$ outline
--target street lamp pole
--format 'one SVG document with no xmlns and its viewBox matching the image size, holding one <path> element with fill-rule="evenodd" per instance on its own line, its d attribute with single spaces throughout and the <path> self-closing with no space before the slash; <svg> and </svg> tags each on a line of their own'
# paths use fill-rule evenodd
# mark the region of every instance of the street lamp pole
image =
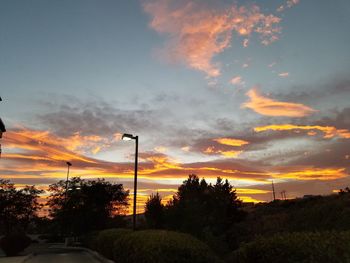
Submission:
<svg viewBox="0 0 350 263">
<path fill-rule="evenodd" d="M 70 167 L 71 165 L 72 167 L 72 163 L 68 162 L 66 162 L 67 166 L 67 177 L 66 182 L 65 197 L 65 201 L 67 201 L 68 186 L 69 175 Z"/>
<path fill-rule="evenodd" d="M 137 181 L 138 163 L 138 136 L 135 136 L 135 162 L 134 179 L 134 197 L 133 214 L 133 229 L 135 232 L 136 228 L 136 208 L 137 190 Z"/>
<path fill-rule="evenodd" d="M 131 140 L 135 140 L 135 155 L 134 174 L 134 192 L 133 209 L 133 229 L 135 232 L 136 228 L 136 212 L 137 194 L 137 182 L 138 164 L 138 136 L 134 136 L 130 134 L 125 134 L 122 136 L 122 140 L 127 140 L 127 141 Z"/>
</svg>

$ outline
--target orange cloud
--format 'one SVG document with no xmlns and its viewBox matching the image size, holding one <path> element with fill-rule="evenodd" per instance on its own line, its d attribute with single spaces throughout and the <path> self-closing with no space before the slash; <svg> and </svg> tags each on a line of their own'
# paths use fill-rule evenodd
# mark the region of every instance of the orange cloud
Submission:
<svg viewBox="0 0 350 263">
<path fill-rule="evenodd" d="M 298 131 L 302 130 L 311 131 L 307 133 L 309 136 L 313 136 L 317 134 L 315 131 L 318 130 L 324 133 L 324 138 L 329 138 L 338 137 L 348 139 L 350 139 L 350 131 L 345 129 L 338 129 L 334 127 L 331 126 L 307 125 L 304 126 L 302 125 L 284 124 L 281 124 L 277 125 L 271 125 L 256 127 L 254 129 L 255 132 L 262 132 L 271 130 L 274 131 L 283 131 L 294 130 Z"/>
<path fill-rule="evenodd" d="M 244 140 L 229 138 L 218 138 L 213 140 L 221 144 L 225 145 L 238 147 L 241 146 L 248 144 L 250 143 Z"/>
<path fill-rule="evenodd" d="M 268 194 L 272 192 L 268 190 L 255 189 L 241 188 L 237 188 L 236 191 L 236 193 L 241 195 L 242 194 L 254 194 L 252 195 L 259 194 Z"/>
<path fill-rule="evenodd" d="M 9 131 L 4 139 L 4 154 L 1 162 L 0 177 L 23 182 L 31 181 L 40 182 L 40 188 L 46 189 L 44 182 L 60 180 L 65 178 L 66 174 L 65 160 L 73 161 L 71 176 L 79 176 L 86 179 L 95 178 L 107 178 L 130 179 L 134 177 L 133 163 L 113 163 L 88 157 L 68 149 L 70 147 L 63 142 L 62 146 L 60 139 L 47 131 L 28 130 Z M 231 159 L 224 159 L 207 162 L 181 163 L 162 153 L 150 152 L 148 153 L 140 153 L 139 176 L 140 180 L 145 179 L 155 182 L 170 180 L 180 183 L 189 174 L 194 173 L 207 179 L 213 179 L 218 176 L 246 184 L 264 184 L 270 178 L 301 180 L 325 180 L 341 178 L 347 176 L 345 168 L 328 168 L 298 167 L 298 169 L 287 167 L 260 167 L 251 163 L 244 164 L 243 160 L 236 162 Z M 266 193 L 253 189 L 238 189 L 239 196 L 244 200 L 258 194 L 259 198 Z M 144 189 L 140 188 L 140 196 L 137 203 L 138 211 L 142 212 L 144 208 L 144 203 L 151 191 L 147 185 Z M 245 141 L 231 138 L 217 138 L 226 146 L 244 145 Z M 175 190 L 173 186 L 167 188 L 160 186 L 158 190 L 166 200 L 170 199 Z M 213 148 L 211 151 L 224 157 L 236 157 L 240 151 L 224 151 Z M 87 141 L 100 141 L 97 137 Z"/>
<path fill-rule="evenodd" d="M 192 68 L 204 72 L 210 77 L 216 77 L 220 75 L 220 66 L 212 61 L 214 56 L 222 52 L 230 47 L 233 32 L 239 35 L 247 37 L 255 32 L 260 35 L 262 43 L 266 45 L 277 40 L 281 29 L 278 25 L 281 19 L 273 15 L 264 15 L 256 4 L 248 7 L 232 5 L 226 8 L 214 8 L 200 1 L 187 1 L 153 0 L 144 3 L 144 11 L 151 15 L 150 27 L 160 33 L 168 35 L 169 41 L 163 54 L 168 54 L 171 60 L 179 61 L 183 62 Z"/>
<path fill-rule="evenodd" d="M 271 173 L 272 177 L 277 178 L 289 179 L 300 180 L 329 180 L 343 178 L 349 176 L 348 172 L 347 174 L 345 168 L 316 168 L 310 167 L 312 168 L 306 168 L 302 170 L 298 171 L 285 172 L 279 173 Z"/>
<path fill-rule="evenodd" d="M 251 99 L 242 105 L 243 108 L 249 108 L 258 113 L 262 115 L 271 116 L 299 117 L 303 117 L 311 114 L 316 111 L 309 107 L 302 104 L 286 102 L 278 101 L 265 97 L 261 95 L 257 88 L 252 88 L 254 89 L 249 90 L 246 95 Z"/>
<path fill-rule="evenodd" d="M 242 151 L 230 151 L 218 150 L 211 146 L 204 150 L 204 153 L 209 154 L 219 154 L 223 156 L 223 157 L 230 158 L 234 158 L 238 156 Z"/>
<path fill-rule="evenodd" d="M 256 199 L 252 197 L 248 196 L 242 196 L 238 195 L 239 199 L 245 203 L 258 203 L 267 202 L 265 201 Z"/>
</svg>

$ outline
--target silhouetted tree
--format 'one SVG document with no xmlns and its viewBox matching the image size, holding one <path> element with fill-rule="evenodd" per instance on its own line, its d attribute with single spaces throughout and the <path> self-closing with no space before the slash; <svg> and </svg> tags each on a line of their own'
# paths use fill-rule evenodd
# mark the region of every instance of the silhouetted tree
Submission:
<svg viewBox="0 0 350 263">
<path fill-rule="evenodd" d="M 15 188 L 14 184 L 9 181 L 0 179 L 0 224 L 4 230 L 5 234 L 9 234 L 15 230 L 20 232 L 25 231 L 31 221 L 37 216 L 37 212 L 42 206 L 38 202 L 39 193 L 40 194 L 44 192 L 38 189 L 33 186 L 25 186 L 24 188 L 18 189 Z"/>
<path fill-rule="evenodd" d="M 214 185 L 207 183 L 204 179 L 200 180 L 196 175 L 190 175 L 178 189 L 178 191 L 170 202 L 166 206 L 166 220 L 169 227 L 174 229 L 193 234 L 199 237 L 203 237 L 206 233 L 215 236 L 224 234 L 231 226 L 242 218 L 242 213 L 239 208 L 241 204 L 232 185 L 226 180 L 224 181 L 219 177 Z"/>
<path fill-rule="evenodd" d="M 159 229 L 157 228 L 162 228 L 164 219 L 164 205 L 162 204 L 162 200 L 158 192 L 155 195 L 153 194 L 149 197 L 146 203 L 145 208 L 145 215 L 147 223 L 149 227 Z"/>
<path fill-rule="evenodd" d="M 109 220 L 113 217 L 125 213 L 128 205 L 128 198 L 129 192 L 124 189 L 122 184 L 113 184 L 102 179 L 92 180 L 84 180 L 77 177 L 69 179 L 67 194 L 66 191 L 66 181 L 62 180 L 57 183 L 50 185 L 49 189 L 50 193 L 48 204 L 50 208 L 50 215 L 59 226 L 61 233 L 78 235 L 92 230 L 96 230 L 105 228 Z"/>
</svg>

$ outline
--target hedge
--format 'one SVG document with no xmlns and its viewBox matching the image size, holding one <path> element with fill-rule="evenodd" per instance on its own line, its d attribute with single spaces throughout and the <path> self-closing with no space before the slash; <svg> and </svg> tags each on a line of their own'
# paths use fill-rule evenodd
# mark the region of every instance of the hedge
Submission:
<svg viewBox="0 0 350 263">
<path fill-rule="evenodd" d="M 296 263 L 317 263 L 328 262 L 337 263 L 350 262 L 350 231 L 342 232 L 336 232 L 307 232 L 291 233 L 277 234 L 271 237 L 262 237 L 258 238 L 252 242 L 244 244 L 229 257 L 227 262 L 232 263 L 269 263 L 273 262 Z"/>
<path fill-rule="evenodd" d="M 122 263 L 202 263 L 212 263 L 221 262 L 213 253 L 207 245 L 190 235 L 176 232 L 161 230 L 146 230 L 142 231 L 133 232 L 118 239 L 114 243 L 114 249 L 113 258 L 115 262 Z"/>
<path fill-rule="evenodd" d="M 97 250 L 97 240 L 99 232 L 97 231 L 93 231 L 95 232 L 91 232 L 87 234 L 86 234 L 80 238 L 83 246 L 93 250 Z"/>
<path fill-rule="evenodd" d="M 31 244 L 31 239 L 23 233 L 12 233 L 5 236 L 0 239 L 0 246 L 3 250 L 5 252 L 6 256 L 16 256 Z"/>
<path fill-rule="evenodd" d="M 114 242 L 123 236 L 132 232 L 131 230 L 127 229 L 123 229 L 119 228 L 121 229 L 110 229 L 104 230 L 99 232 L 96 238 L 96 246 L 95 250 L 96 250 L 101 254 L 107 258 L 112 259 L 113 257 L 113 246 Z"/>
</svg>

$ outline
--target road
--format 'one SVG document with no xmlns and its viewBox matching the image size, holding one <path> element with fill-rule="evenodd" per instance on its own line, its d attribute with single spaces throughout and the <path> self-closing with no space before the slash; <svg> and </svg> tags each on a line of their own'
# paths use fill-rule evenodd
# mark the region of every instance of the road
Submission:
<svg viewBox="0 0 350 263">
<path fill-rule="evenodd" d="M 36 253 L 31 257 L 24 262 L 27 263 L 62 263 L 100 263 L 102 262 L 89 253 L 85 251 L 80 249 L 60 248 L 48 248 L 48 249 Z"/>
</svg>

